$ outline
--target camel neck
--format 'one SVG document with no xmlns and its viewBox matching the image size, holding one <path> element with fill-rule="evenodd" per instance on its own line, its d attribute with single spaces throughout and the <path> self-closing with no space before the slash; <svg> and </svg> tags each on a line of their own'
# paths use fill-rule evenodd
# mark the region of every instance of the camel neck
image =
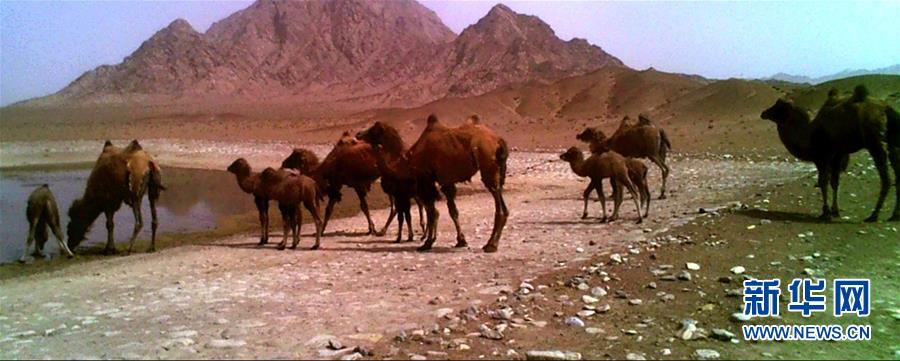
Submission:
<svg viewBox="0 0 900 361">
<path fill-rule="evenodd" d="M 236 173 L 235 175 L 238 183 L 240 187 L 244 192 L 249 193 L 253 193 L 256 189 L 256 185 L 254 179 L 254 174 L 251 172 L 247 172 L 245 173 Z"/>
<path fill-rule="evenodd" d="M 392 177 L 397 177 L 398 175 L 396 169 L 395 169 L 389 165 L 387 160 L 385 157 L 385 150 L 377 147 L 372 150 L 376 159 L 376 164 L 382 174 L 386 174 Z M 395 162 L 400 158 L 399 153 L 396 157 L 392 157 L 392 161 Z"/>
<path fill-rule="evenodd" d="M 787 150 L 798 159 L 806 161 L 814 161 L 814 151 L 812 148 L 812 126 L 807 117 L 800 113 L 800 110 L 793 110 L 791 117 L 783 124 L 777 126 L 779 137 Z"/>
<path fill-rule="evenodd" d="M 585 162 L 583 158 L 578 158 L 568 162 L 573 172 L 577 175 L 583 177 L 587 176 L 587 175 L 583 168 Z"/>
<path fill-rule="evenodd" d="M 402 139 L 397 131 L 388 127 L 385 132 L 382 142 L 383 151 L 389 154 L 393 157 L 398 157 L 407 149 Z"/>
</svg>

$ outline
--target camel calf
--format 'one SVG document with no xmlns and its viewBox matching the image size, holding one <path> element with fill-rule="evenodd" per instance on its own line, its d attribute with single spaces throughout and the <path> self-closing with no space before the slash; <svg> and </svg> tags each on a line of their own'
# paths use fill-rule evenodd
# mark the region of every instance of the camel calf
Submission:
<svg viewBox="0 0 900 361">
<path fill-rule="evenodd" d="M 641 207 L 641 196 L 629 176 L 626 159 L 615 151 L 610 151 L 599 154 L 595 154 L 586 159 L 581 151 L 576 147 L 571 147 L 564 153 L 560 155 L 560 159 L 569 163 L 572 171 L 580 177 L 590 177 L 590 183 L 583 194 L 584 200 L 584 207 L 582 219 L 587 217 L 587 211 L 588 197 L 592 189 L 599 189 L 603 179 L 610 178 L 614 188 L 614 207 L 612 217 L 608 220 L 613 221 L 618 217 L 618 213 L 622 200 L 622 191 L 615 191 L 619 187 L 624 185 L 633 198 L 638 216 L 637 224 L 642 222 Z M 603 215 L 602 221 L 607 221 L 606 215 L 605 198 L 601 190 L 598 195 L 600 198 Z"/>
<path fill-rule="evenodd" d="M 48 239 L 48 235 L 47 228 L 49 227 L 58 241 L 61 252 L 65 252 L 69 258 L 74 256 L 63 238 L 60 227 L 58 207 L 54 197 L 47 184 L 43 184 L 33 191 L 29 197 L 27 203 L 26 215 L 29 223 L 29 230 L 25 248 L 22 256 L 19 261 L 25 263 L 28 258 L 28 252 L 32 244 L 36 242 L 34 251 L 32 256 L 41 258 L 44 256 L 42 252 L 45 244 Z"/>
</svg>

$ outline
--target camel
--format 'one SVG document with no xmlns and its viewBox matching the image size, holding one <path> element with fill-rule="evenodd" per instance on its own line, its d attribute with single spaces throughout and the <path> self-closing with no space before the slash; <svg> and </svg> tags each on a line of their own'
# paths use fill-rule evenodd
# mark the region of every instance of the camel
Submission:
<svg viewBox="0 0 900 361">
<path fill-rule="evenodd" d="M 289 231 L 292 233 L 293 241 L 291 249 L 295 249 L 299 243 L 299 237 L 302 225 L 302 213 L 299 208 L 301 204 L 310 212 L 315 223 L 316 229 L 316 242 L 310 249 L 314 250 L 319 249 L 323 223 L 320 216 L 319 205 L 318 188 L 314 180 L 308 176 L 293 172 L 289 172 L 282 169 L 276 170 L 270 167 L 265 169 L 259 176 L 261 192 L 269 199 L 277 201 L 282 214 L 284 234 L 282 242 L 278 245 L 277 250 L 284 250 L 286 245 Z"/>
<path fill-rule="evenodd" d="M 156 204 L 161 191 L 165 190 L 161 180 L 161 169 L 149 153 L 145 152 L 137 140 L 133 140 L 125 149 L 118 149 L 108 139 L 88 179 L 86 189 L 83 197 L 74 201 L 68 211 L 70 221 L 67 227 L 69 249 L 75 249 L 84 239 L 93 222 L 102 212 L 106 217 L 107 239 L 105 251 L 109 255 L 116 252 L 114 245 L 114 215 L 123 202 L 132 208 L 135 221 L 128 252 L 132 251 L 135 240 L 143 225 L 141 206 L 144 195 L 148 196 L 151 212 L 151 243 L 147 252 L 155 252 L 155 242 L 158 225 Z"/>
<path fill-rule="evenodd" d="M 417 250 L 424 251 L 430 250 L 436 240 L 438 215 L 434 202 L 439 198 L 435 183 L 439 183 L 441 191 L 447 199 L 448 210 L 457 231 L 457 247 L 466 247 L 467 243 L 458 221 L 458 212 L 455 201 L 456 191 L 456 183 L 469 181 L 476 172 L 480 172 L 482 183 L 494 198 L 495 214 L 492 233 L 486 245 L 482 247 L 483 251 L 489 253 L 497 251 L 502 232 L 507 220 L 509 212 L 502 195 L 505 181 L 509 151 L 506 141 L 480 122 L 477 115 L 470 116 L 465 124 L 452 129 L 441 123 L 435 115 L 431 114 L 427 119 L 426 127 L 416 142 L 407 153 L 410 167 L 416 180 L 418 198 L 424 203 L 427 217 L 426 228 L 426 242 Z"/>
<path fill-rule="evenodd" d="M 591 151 L 595 153 L 595 149 L 608 148 L 613 150 L 626 157 L 633 158 L 647 158 L 661 169 L 662 175 L 662 183 L 659 199 L 665 199 L 667 180 L 670 170 L 666 163 L 666 155 L 671 148 L 671 144 L 664 130 L 654 124 L 645 115 L 640 115 L 638 123 L 633 125 L 628 125 L 628 116 L 623 118 L 617 130 L 611 137 L 607 137 L 599 128 L 587 128 L 576 136 L 577 139 L 591 144 Z"/>
<path fill-rule="evenodd" d="M 61 252 L 63 252 L 70 258 L 74 256 L 63 238 L 60 228 L 58 207 L 54 196 L 50 189 L 48 184 L 43 184 L 34 190 L 30 195 L 27 201 L 26 216 L 29 223 L 29 230 L 24 251 L 19 261 L 25 263 L 28 259 L 28 252 L 32 244 L 35 244 L 33 257 L 43 258 L 43 249 L 46 242 L 49 238 L 47 228 L 51 229 L 58 242 L 59 247 Z"/>
<path fill-rule="evenodd" d="M 647 180 L 648 168 L 643 162 L 635 158 L 626 158 L 626 165 L 628 169 L 628 174 L 631 181 L 637 187 L 641 197 L 641 203 L 645 209 L 644 213 L 644 217 L 649 216 L 649 210 L 651 197 Z M 611 150 L 605 147 L 607 144 L 596 141 L 599 139 L 592 138 L 598 133 L 584 131 L 576 137 L 580 140 L 589 142 L 591 153 L 598 155 Z M 614 200 L 617 193 L 621 189 L 613 182 Z M 597 190 L 598 194 L 603 193 L 603 184 L 599 182 Z M 627 118 L 623 121 L 620 127 L 625 126 Z M 585 212 L 582 218 L 587 218 L 587 213 Z M 591 192 L 585 191 L 589 194 Z"/>
<path fill-rule="evenodd" d="M 406 155 L 407 149 L 398 131 L 390 125 L 380 122 L 375 122 L 371 127 L 357 134 L 357 138 L 372 145 L 380 172 L 382 176 L 381 180 L 382 188 L 389 196 L 392 206 L 391 211 L 385 226 L 385 231 L 396 213 L 398 220 L 398 233 L 396 241 L 398 244 L 402 239 L 402 226 L 405 218 L 408 230 L 408 241 L 413 241 L 413 235 L 411 219 L 411 199 L 416 198 L 416 180 L 412 173 Z M 420 227 L 424 230 L 424 225 L 421 202 L 417 202 L 419 211 Z"/>
<path fill-rule="evenodd" d="M 320 196 L 327 193 L 328 199 L 323 224 L 323 233 L 331 217 L 334 205 L 341 200 L 341 188 L 345 185 L 353 188 L 356 192 L 360 202 L 360 207 L 368 222 L 368 234 L 383 235 L 385 232 L 377 232 L 369 212 L 366 196 L 373 182 L 378 179 L 380 175 L 374 153 L 370 144 L 359 141 L 346 131 L 332 150 L 321 163 L 317 163 L 317 158 L 312 158 L 305 152 L 296 148 L 282 163 L 282 168 L 288 168 L 297 169 L 313 178 L 321 191 Z"/>
<path fill-rule="evenodd" d="M 791 154 L 801 160 L 815 163 L 818 173 L 817 186 L 821 189 L 823 204 L 820 219 L 827 221 L 839 216 L 838 198 L 839 176 L 847 167 L 849 155 L 865 148 L 872 157 L 879 174 L 881 185 L 879 196 L 874 211 L 864 222 L 876 222 L 891 184 L 887 163 L 889 159 L 896 178 L 900 173 L 900 114 L 893 108 L 883 103 L 869 98 L 867 89 L 860 85 L 855 88 L 852 96 L 845 99 L 838 99 L 836 90 L 829 93 L 829 98 L 811 121 L 807 111 L 785 99 L 778 99 L 775 104 L 761 113 L 761 118 L 772 121 L 776 124 L 780 140 Z M 889 221 L 900 221 L 900 192 L 897 192 L 895 209 Z M 828 203 L 828 182 L 834 192 L 830 209 Z"/>
<path fill-rule="evenodd" d="M 268 243 L 268 231 L 269 227 L 268 216 L 269 199 L 261 186 L 261 177 L 259 173 L 254 173 L 248 162 L 243 158 L 239 158 L 232 163 L 227 169 L 227 171 L 234 174 L 240 188 L 245 192 L 254 196 L 254 202 L 258 211 L 259 221 L 261 225 L 261 233 L 259 247 Z"/>
<path fill-rule="evenodd" d="M 633 197 L 638 217 L 637 223 L 641 223 L 642 219 L 640 203 L 640 195 L 629 177 L 625 158 L 613 150 L 593 155 L 586 159 L 580 150 L 576 147 L 572 147 L 560 155 L 560 159 L 569 163 L 570 167 L 576 175 L 590 178 L 590 182 L 583 194 L 584 206 L 582 218 L 587 218 L 588 196 L 593 189 L 599 189 L 603 179 L 610 178 L 614 189 L 623 185 Z M 607 220 L 612 221 L 618 218 L 618 213 L 622 200 L 622 191 L 614 191 L 614 206 L 613 215 Z M 607 222 L 605 202 L 605 197 L 602 191 L 598 191 L 603 212 L 601 222 Z"/>
</svg>

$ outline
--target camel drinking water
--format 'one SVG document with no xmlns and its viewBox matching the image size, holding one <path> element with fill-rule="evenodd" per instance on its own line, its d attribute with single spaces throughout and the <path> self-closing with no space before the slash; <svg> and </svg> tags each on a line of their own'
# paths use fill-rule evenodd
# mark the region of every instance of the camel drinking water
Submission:
<svg viewBox="0 0 900 361">
<path fill-rule="evenodd" d="M 26 262 L 28 259 L 28 252 L 32 244 L 34 244 L 34 251 L 32 255 L 39 258 L 44 258 L 43 252 L 44 246 L 48 239 L 48 228 L 52 231 L 58 242 L 60 251 L 65 253 L 70 258 L 74 256 L 64 240 L 60 227 L 59 214 L 57 204 L 52 192 L 47 184 L 43 184 L 34 190 L 30 195 L 27 201 L 26 216 L 29 223 L 29 229 L 25 247 L 22 257 L 20 258 L 20 262 Z"/>
</svg>

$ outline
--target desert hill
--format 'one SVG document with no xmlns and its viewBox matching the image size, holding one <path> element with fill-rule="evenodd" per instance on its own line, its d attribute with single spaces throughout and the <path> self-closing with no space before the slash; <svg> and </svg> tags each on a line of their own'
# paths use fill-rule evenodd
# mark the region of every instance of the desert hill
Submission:
<svg viewBox="0 0 900 361">
<path fill-rule="evenodd" d="M 506 6 L 497 5 L 483 18 L 457 36 L 430 10 L 412 0 L 364 1 L 360 0 L 310 1 L 260 0 L 250 6 L 214 24 L 204 33 L 197 32 L 185 20 L 177 19 L 146 41 L 120 64 L 101 66 L 84 74 L 55 95 L 24 103 L 32 105 L 152 103 L 229 101 L 320 102 L 356 102 L 371 107 L 419 105 L 448 96 L 463 97 L 481 94 L 506 86 L 531 81 L 546 83 L 595 70 L 605 65 L 622 65 L 621 61 L 582 39 L 562 40 L 540 18 L 515 13 Z"/>
</svg>

